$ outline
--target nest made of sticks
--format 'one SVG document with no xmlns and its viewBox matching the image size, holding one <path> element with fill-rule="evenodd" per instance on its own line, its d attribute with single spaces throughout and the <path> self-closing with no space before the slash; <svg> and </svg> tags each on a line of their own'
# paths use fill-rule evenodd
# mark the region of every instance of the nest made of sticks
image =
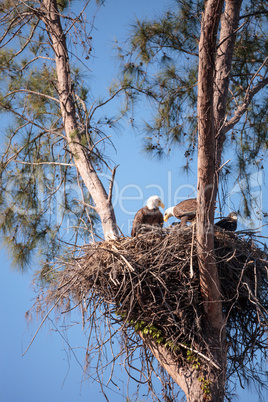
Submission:
<svg viewBox="0 0 268 402">
<path fill-rule="evenodd" d="M 202 345 L 202 331 L 203 307 L 200 289 L 198 263 L 194 225 L 181 229 L 175 226 L 165 230 L 155 229 L 148 233 L 142 234 L 134 238 L 121 238 L 115 241 L 101 242 L 85 246 L 81 257 L 73 259 L 65 264 L 47 295 L 48 300 L 70 299 L 75 305 L 97 299 L 109 307 L 109 311 L 124 327 L 142 330 L 147 327 L 147 333 L 166 343 L 174 345 L 189 345 L 193 347 Z M 267 253 L 255 245 L 258 239 L 254 232 L 229 232 L 215 230 L 215 253 L 221 286 L 224 311 L 227 317 L 227 339 L 236 345 L 232 348 L 234 360 L 251 350 L 253 336 L 255 349 L 264 347 L 263 337 L 267 327 L 268 297 L 267 299 L 268 279 Z"/>
</svg>

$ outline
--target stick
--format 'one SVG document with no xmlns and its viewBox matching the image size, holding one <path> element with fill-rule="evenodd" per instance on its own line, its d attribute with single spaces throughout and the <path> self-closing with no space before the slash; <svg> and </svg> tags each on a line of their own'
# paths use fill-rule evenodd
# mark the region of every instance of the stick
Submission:
<svg viewBox="0 0 268 402">
<path fill-rule="evenodd" d="M 194 238 L 194 224 L 191 226 L 193 226 L 192 235 L 191 253 L 190 260 L 190 278 L 192 279 L 194 275 L 193 268 L 193 254 Z"/>
<path fill-rule="evenodd" d="M 181 347 L 191 351 L 191 352 L 195 353 L 206 360 L 206 361 L 210 362 L 213 366 L 219 370 L 220 370 L 220 367 L 214 362 L 212 360 L 202 353 L 190 347 L 188 347 L 185 345 L 181 343 L 178 343 L 179 347 L 180 345 Z"/>
<path fill-rule="evenodd" d="M 224 164 L 220 166 L 217 172 L 219 172 L 221 169 L 222 171 L 222 169 L 225 165 L 231 161 L 231 159 L 227 160 Z"/>
<path fill-rule="evenodd" d="M 114 181 L 116 170 L 119 165 L 118 165 L 114 167 L 112 171 L 112 175 L 111 177 L 109 189 L 108 202 L 110 205 L 112 198 L 112 193 Z"/>
<path fill-rule="evenodd" d="M 118 252 L 120 256 L 124 261 L 128 267 L 133 273 L 135 270 L 123 255 L 120 254 L 118 249 L 113 245 L 112 248 Z"/>
</svg>

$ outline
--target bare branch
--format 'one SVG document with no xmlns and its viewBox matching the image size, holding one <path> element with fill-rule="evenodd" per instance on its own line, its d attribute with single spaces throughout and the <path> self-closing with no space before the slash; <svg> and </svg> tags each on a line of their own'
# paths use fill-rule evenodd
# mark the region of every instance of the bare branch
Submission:
<svg viewBox="0 0 268 402">
<path fill-rule="evenodd" d="M 17 72 L 21 72 L 25 70 L 25 68 L 27 68 L 30 64 L 35 62 L 35 61 L 40 59 L 43 60 L 53 61 L 53 59 L 49 57 L 41 56 L 37 56 L 35 57 L 31 60 L 30 60 L 19 69 L 18 68 Z"/>
<path fill-rule="evenodd" d="M 9 96 L 13 95 L 17 93 L 27 93 L 31 94 L 45 98 L 52 100 L 58 103 L 60 103 L 59 100 L 53 97 L 43 93 L 34 91 L 27 89 L 18 89 L 18 90 L 10 92 L 6 95 L 5 95 L 4 99 L 9 97 Z"/>
<path fill-rule="evenodd" d="M 94 114 L 98 108 L 102 107 L 108 103 L 113 99 L 122 91 L 123 91 L 123 88 L 121 88 L 119 89 L 111 95 L 108 99 L 103 102 L 100 103 L 96 106 L 95 107 L 90 114 L 88 118 L 90 120 L 91 120 Z"/>
<path fill-rule="evenodd" d="M 24 51 L 24 50 L 29 44 L 31 42 L 35 31 L 38 26 L 39 22 L 39 19 L 38 21 L 33 27 L 29 35 L 29 36 L 23 45 L 18 52 L 11 56 L 10 60 L 16 57 Z"/>
<path fill-rule="evenodd" d="M 17 36 L 21 29 L 23 25 L 25 25 L 28 23 L 32 16 L 32 13 L 25 13 L 18 15 L 14 18 L 11 21 L 6 30 L 0 38 L 0 42 L 1 44 L 0 48 L 2 48 L 4 47 Z M 16 30 L 6 42 L 2 43 L 5 38 L 16 25 L 16 21 L 18 20 L 22 21 L 23 17 L 25 18 L 26 16 L 29 17 L 29 20 L 22 23 L 24 24 L 21 25 L 17 24 L 18 26 L 17 30 Z M 3 20 L 7 20 L 7 16 L 4 17 Z M 12 9 L 11 8 L 10 14 L 12 13 Z"/>
<path fill-rule="evenodd" d="M 83 201 L 76 199 L 74 199 L 74 200 L 83 205 L 86 207 L 90 208 L 94 210 L 96 210 L 96 208 L 94 206 L 87 203 Z"/>
<path fill-rule="evenodd" d="M 93 145 L 91 149 L 91 152 L 98 144 L 106 139 L 108 139 L 112 137 L 110 136 L 104 136 L 106 137 L 102 138 L 95 143 Z"/>
<path fill-rule="evenodd" d="M 218 172 L 222 170 L 225 165 L 231 161 L 231 159 L 228 160 L 222 164 L 218 170 Z"/>
<path fill-rule="evenodd" d="M 240 120 L 243 115 L 247 110 L 250 103 L 254 96 L 263 88 L 268 84 L 268 78 L 266 78 L 259 82 L 250 90 L 248 89 L 245 96 L 243 104 L 239 106 L 234 114 L 234 115 L 223 127 L 223 133 L 225 134 L 235 126 Z"/>
<path fill-rule="evenodd" d="M 108 199 L 108 203 L 111 204 L 112 196 L 113 187 L 114 181 L 116 170 L 119 165 L 118 165 L 114 167 L 112 171 L 112 174 L 110 182 L 109 190 Z"/>
<path fill-rule="evenodd" d="M 242 29 L 246 23 L 245 21 L 244 23 L 243 23 L 236 29 L 230 34 L 221 41 L 217 46 L 217 48 L 220 48 L 224 42 L 225 42 L 234 35 L 236 35 L 238 31 Z"/>
<path fill-rule="evenodd" d="M 28 165 L 34 165 L 32 166 L 43 165 L 56 165 L 63 166 L 76 167 L 74 166 L 76 165 L 67 163 L 53 162 L 27 162 L 15 159 L 13 161 L 17 163 Z"/>
</svg>

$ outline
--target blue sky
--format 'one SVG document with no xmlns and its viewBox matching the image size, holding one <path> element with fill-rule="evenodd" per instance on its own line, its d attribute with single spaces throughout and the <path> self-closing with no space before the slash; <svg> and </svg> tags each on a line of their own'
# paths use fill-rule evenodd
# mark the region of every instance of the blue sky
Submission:
<svg viewBox="0 0 268 402">
<path fill-rule="evenodd" d="M 33 321 L 28 327 L 24 315 L 32 305 L 35 294 L 31 285 L 33 271 L 22 275 L 10 268 L 10 262 L 5 250 L 1 250 L 2 278 L 0 285 L 1 317 L 0 338 L 1 346 L 0 357 L 0 399 L 4 402 L 44 402 L 50 401 L 65 402 L 105 400 L 96 383 L 83 382 L 83 369 L 76 361 L 59 335 L 53 331 L 53 327 L 46 325 L 42 328 L 26 355 L 22 356 L 39 324 Z M 118 153 L 111 155 L 115 161 L 119 165 L 116 176 L 114 192 L 115 209 L 119 226 L 125 234 L 129 234 L 134 213 L 142 206 L 150 195 L 156 194 L 161 195 L 166 208 L 189 196 L 195 196 L 196 182 L 196 167 L 193 163 L 193 173 L 188 176 L 182 174 L 180 169 L 182 152 L 174 153 L 169 160 L 162 161 L 150 160 L 141 153 L 141 142 L 137 131 L 133 131 L 130 124 L 125 123 L 121 133 L 113 138 Z M 115 62 L 111 48 L 115 37 L 120 40 L 127 35 L 129 23 L 136 17 L 151 16 L 161 11 L 165 5 L 173 4 L 169 1 L 151 0 L 143 1 L 139 0 L 133 1 L 115 0 L 107 2 L 97 15 L 95 23 L 97 30 L 93 32 L 94 49 L 94 61 L 89 60 L 92 80 L 92 93 L 104 95 L 109 84 L 115 74 Z M 72 346 L 86 346 L 86 337 L 81 330 L 81 326 L 69 334 L 69 341 Z M 123 373 L 119 392 L 109 394 L 109 402 L 123 401 L 126 394 Z M 258 400 L 256 393 L 239 389 L 240 400 L 254 402 Z M 268 193 L 263 182 L 260 188 L 256 186 L 265 201 Z M 83 350 L 76 352 L 83 367 Z M 138 116 L 143 117 L 144 110 L 140 110 Z"/>
</svg>

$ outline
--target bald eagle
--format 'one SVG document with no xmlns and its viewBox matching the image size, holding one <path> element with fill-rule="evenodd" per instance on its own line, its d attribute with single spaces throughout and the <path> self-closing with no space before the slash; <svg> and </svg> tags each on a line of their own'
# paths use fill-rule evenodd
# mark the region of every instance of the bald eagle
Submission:
<svg viewBox="0 0 268 402">
<path fill-rule="evenodd" d="M 164 209 L 164 205 L 161 200 L 158 196 L 152 196 L 147 200 L 147 204 L 136 213 L 133 221 L 133 225 L 132 229 L 131 234 L 132 237 L 136 236 L 143 225 L 158 226 L 162 229 L 163 223 L 163 216 L 159 209 L 159 205 L 160 206 Z"/>
<path fill-rule="evenodd" d="M 168 208 L 165 212 L 164 217 L 164 221 L 167 222 L 170 217 L 173 216 L 181 220 L 180 225 L 181 227 L 186 225 L 188 220 L 189 221 L 194 220 L 196 216 L 197 205 L 197 201 L 196 198 L 192 198 L 194 199 L 188 199 L 181 202 L 175 206 Z"/>
<path fill-rule="evenodd" d="M 237 228 L 237 220 L 238 218 L 236 212 L 231 212 L 227 217 L 222 219 L 216 223 L 214 224 L 217 226 L 228 231 L 235 231 Z"/>
</svg>

